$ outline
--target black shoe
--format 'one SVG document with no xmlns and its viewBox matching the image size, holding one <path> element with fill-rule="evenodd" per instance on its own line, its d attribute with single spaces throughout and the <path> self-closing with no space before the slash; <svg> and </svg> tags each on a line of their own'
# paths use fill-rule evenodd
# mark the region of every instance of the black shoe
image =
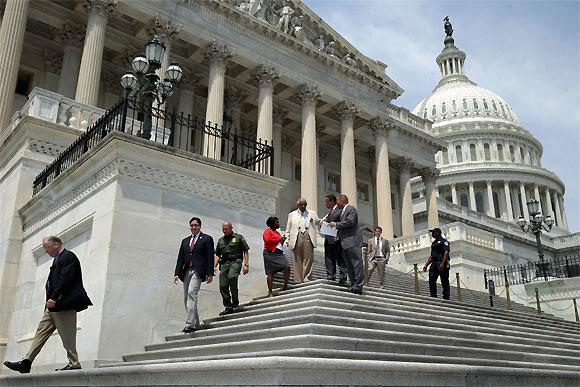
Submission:
<svg viewBox="0 0 580 387">
<path fill-rule="evenodd" d="M 78 367 L 73 367 L 69 364 L 66 365 L 66 366 L 60 369 L 55 369 L 55 371 L 64 371 L 73 370 L 77 370 L 81 369 L 81 368 L 80 364 Z"/>
<path fill-rule="evenodd" d="M 362 295 L 362 289 L 358 288 L 353 288 L 349 289 L 349 291 L 350 292 L 354 294 Z"/>
<path fill-rule="evenodd" d="M 347 283 L 347 279 L 345 278 L 341 278 L 340 280 L 339 278 L 338 284 L 341 285 L 345 285 Z"/>
<path fill-rule="evenodd" d="M 16 362 L 5 361 L 3 364 L 8 368 L 14 371 L 17 371 L 21 373 L 29 373 L 31 368 L 31 364 L 30 360 L 26 359 L 23 359 L 23 360 Z"/>
<path fill-rule="evenodd" d="M 233 308 L 230 307 L 226 307 L 223 311 L 219 313 L 219 316 L 224 316 L 230 314 L 234 312 Z"/>
<path fill-rule="evenodd" d="M 185 327 L 182 331 L 182 333 L 187 333 L 185 334 L 194 332 L 197 330 L 193 327 Z"/>
</svg>

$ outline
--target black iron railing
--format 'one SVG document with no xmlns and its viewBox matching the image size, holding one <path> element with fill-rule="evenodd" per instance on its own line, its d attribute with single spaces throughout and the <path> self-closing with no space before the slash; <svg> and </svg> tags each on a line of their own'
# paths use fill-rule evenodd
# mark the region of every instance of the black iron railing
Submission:
<svg viewBox="0 0 580 387">
<path fill-rule="evenodd" d="M 527 264 L 506 266 L 500 268 L 488 269 L 484 269 L 484 278 L 487 289 L 488 280 L 493 280 L 495 287 L 509 285 L 524 284 L 537 281 L 545 281 L 556 278 L 570 278 L 580 276 L 580 255 L 556 258 L 550 261 L 543 261 L 531 262 Z"/>
<path fill-rule="evenodd" d="M 119 131 L 171 147 L 198 154 L 227 163 L 266 174 L 273 175 L 274 153 L 273 147 L 261 139 L 255 140 L 251 138 L 235 134 L 230 130 L 224 130 L 216 125 L 207 124 L 200 120 L 184 114 L 157 108 L 147 108 L 143 102 L 133 97 L 123 99 L 118 102 L 80 136 L 37 176 L 33 184 L 33 194 L 35 195 L 103 139 L 110 131 Z"/>
</svg>

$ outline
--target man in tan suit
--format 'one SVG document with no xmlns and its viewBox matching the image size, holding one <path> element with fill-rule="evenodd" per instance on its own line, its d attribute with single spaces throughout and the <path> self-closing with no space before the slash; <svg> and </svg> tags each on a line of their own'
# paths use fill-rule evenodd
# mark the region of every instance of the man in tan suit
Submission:
<svg viewBox="0 0 580 387">
<path fill-rule="evenodd" d="M 377 267 L 379 275 L 379 280 L 380 288 L 384 290 L 385 267 L 389 259 L 390 253 L 390 247 L 388 241 L 381 236 L 382 232 L 382 227 L 376 226 L 374 232 L 375 236 L 367 241 L 367 258 L 369 261 L 369 268 L 367 282 L 367 286 L 372 274 Z"/>
<path fill-rule="evenodd" d="M 294 263 L 293 267 L 294 271 L 294 283 L 308 282 L 312 280 L 312 267 L 314 256 L 314 249 L 316 246 L 316 226 L 319 222 L 319 218 L 315 212 L 306 209 L 307 205 L 307 201 L 302 198 L 297 201 L 297 210 L 291 212 L 288 216 L 288 220 L 286 228 L 286 236 L 288 245 L 293 251 Z"/>
</svg>

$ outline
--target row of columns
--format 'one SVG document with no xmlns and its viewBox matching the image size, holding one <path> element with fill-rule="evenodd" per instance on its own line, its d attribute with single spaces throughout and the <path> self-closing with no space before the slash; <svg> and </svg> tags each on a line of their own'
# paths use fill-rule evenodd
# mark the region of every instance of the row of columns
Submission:
<svg viewBox="0 0 580 387">
<path fill-rule="evenodd" d="M 525 183 L 519 181 L 515 190 L 511 187 L 509 181 L 504 180 L 502 185 L 503 193 L 498 193 L 498 195 L 501 217 L 508 221 L 515 221 L 520 215 L 528 219 L 530 216 L 526 203 L 532 197 L 537 199 L 540 203 L 540 212 L 546 215 L 552 215 L 555 219 L 557 225 L 562 228 L 567 229 L 568 226 L 563 208 L 563 200 L 562 195 L 555 191 L 553 192 L 547 187 L 543 187 L 543 202 L 546 206 L 543 209 L 541 187 L 535 183 L 532 187 L 532 192 L 527 191 Z M 493 199 L 493 180 L 485 180 L 486 189 L 487 207 L 486 212 L 488 216 L 496 217 L 496 203 Z M 469 180 L 468 185 L 468 207 L 476 211 L 475 182 Z M 456 184 L 450 184 L 451 198 L 452 203 L 459 204 Z M 518 194 L 522 201 L 518 203 Z"/>
</svg>

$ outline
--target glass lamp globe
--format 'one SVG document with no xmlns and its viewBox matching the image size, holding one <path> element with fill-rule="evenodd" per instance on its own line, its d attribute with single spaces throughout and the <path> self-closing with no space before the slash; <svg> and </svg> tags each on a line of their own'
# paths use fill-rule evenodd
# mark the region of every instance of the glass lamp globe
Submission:
<svg viewBox="0 0 580 387">
<path fill-rule="evenodd" d="M 539 202 L 535 199 L 531 199 L 527 202 L 527 206 L 529 211 L 532 216 L 534 216 L 540 212 L 539 209 Z"/>
<path fill-rule="evenodd" d="M 183 74 L 183 71 L 177 64 L 173 63 L 166 69 L 165 76 L 172 82 L 176 82 L 180 80 Z"/>
<path fill-rule="evenodd" d="M 147 59 L 143 56 L 137 56 L 132 62 L 132 66 L 133 70 L 139 74 L 142 74 L 146 73 L 149 67 L 149 63 Z"/>
<path fill-rule="evenodd" d="M 163 80 L 165 81 L 159 82 L 159 83 L 158 87 L 160 91 L 160 92 L 164 97 L 168 97 L 172 95 L 174 90 L 173 87 L 172 83 L 167 79 Z"/>
<path fill-rule="evenodd" d="M 553 226 L 554 222 L 554 220 L 551 215 L 547 215 L 545 219 L 545 222 L 547 226 L 551 228 Z"/>
<path fill-rule="evenodd" d="M 156 36 L 145 45 L 145 49 L 146 57 L 150 65 L 160 66 L 166 50 L 166 46 L 159 40 L 157 36 Z"/>
<path fill-rule="evenodd" d="M 524 228 L 527 222 L 526 221 L 523 216 L 520 216 L 518 219 L 517 224 L 522 228 Z"/>
<path fill-rule="evenodd" d="M 124 74 L 121 78 L 121 84 L 124 89 L 133 89 L 137 86 L 138 82 L 137 78 L 131 73 L 129 72 Z"/>
</svg>

